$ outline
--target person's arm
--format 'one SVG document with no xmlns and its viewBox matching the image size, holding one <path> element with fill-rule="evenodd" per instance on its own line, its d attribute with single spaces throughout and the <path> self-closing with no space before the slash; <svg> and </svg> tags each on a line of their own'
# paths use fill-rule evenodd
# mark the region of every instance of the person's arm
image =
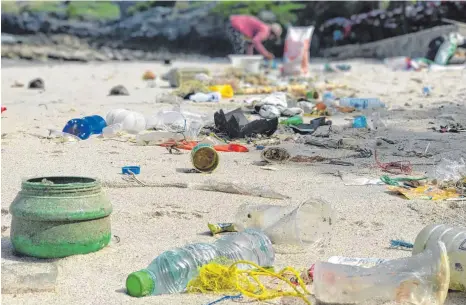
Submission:
<svg viewBox="0 0 466 305">
<path fill-rule="evenodd" d="M 257 33 L 252 40 L 253 45 L 258 52 L 268 59 L 271 59 L 275 56 L 271 53 L 263 46 L 262 41 L 266 40 L 268 38 L 269 34 L 269 32 L 267 31 L 261 31 Z"/>
</svg>

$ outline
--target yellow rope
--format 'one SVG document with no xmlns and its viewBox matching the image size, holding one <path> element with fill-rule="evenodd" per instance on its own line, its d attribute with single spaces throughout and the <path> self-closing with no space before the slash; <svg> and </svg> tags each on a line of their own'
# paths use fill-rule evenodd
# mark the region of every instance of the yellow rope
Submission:
<svg viewBox="0 0 466 305">
<path fill-rule="evenodd" d="M 239 292 L 245 296 L 263 301 L 285 296 L 301 298 L 305 303 L 311 305 L 311 302 L 307 299 L 306 295 L 310 295 L 299 273 L 293 267 L 286 267 L 277 273 L 263 268 L 252 262 L 241 260 L 230 265 L 229 267 L 216 262 L 212 262 L 200 268 L 199 275 L 188 283 L 187 292 L 199 292 L 203 293 L 210 292 L 218 293 L 225 292 Z M 276 278 L 284 282 L 292 287 L 293 291 L 282 291 L 279 289 L 266 288 L 259 279 L 260 276 L 266 276 Z M 298 286 L 294 284 L 283 275 L 286 273 L 290 273 L 294 275 L 298 281 Z M 255 270 L 241 270 L 236 266 L 240 264 L 244 264 L 252 266 L 256 268 Z M 302 291 L 297 288 L 300 287 Z"/>
</svg>

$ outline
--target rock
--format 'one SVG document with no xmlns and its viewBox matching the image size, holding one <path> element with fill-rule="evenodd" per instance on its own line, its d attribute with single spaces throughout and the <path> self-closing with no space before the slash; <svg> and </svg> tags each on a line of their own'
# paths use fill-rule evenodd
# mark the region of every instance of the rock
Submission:
<svg viewBox="0 0 466 305">
<path fill-rule="evenodd" d="M 272 23 L 276 21 L 276 17 L 274 13 L 270 11 L 264 10 L 262 11 L 260 11 L 258 15 L 259 19 L 267 23 Z"/>
<path fill-rule="evenodd" d="M 37 78 L 30 81 L 28 87 L 30 89 L 45 89 L 44 81 L 40 78 Z"/>
<path fill-rule="evenodd" d="M 109 95 L 113 96 L 124 95 L 129 95 L 129 93 L 127 89 L 123 86 L 122 85 L 118 85 L 114 87 L 113 87 L 110 91 Z"/>
</svg>

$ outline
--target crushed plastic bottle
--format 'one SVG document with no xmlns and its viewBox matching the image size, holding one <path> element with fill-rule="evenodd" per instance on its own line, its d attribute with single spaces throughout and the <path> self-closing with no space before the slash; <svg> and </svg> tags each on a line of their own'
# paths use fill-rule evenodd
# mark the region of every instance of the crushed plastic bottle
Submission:
<svg viewBox="0 0 466 305">
<path fill-rule="evenodd" d="M 330 204 L 320 199 L 312 198 L 296 206 L 284 206 L 244 204 L 239 207 L 235 217 L 235 224 L 240 231 L 245 228 L 262 230 L 269 237 L 272 243 L 277 247 L 275 249 L 277 253 L 302 252 L 310 247 L 314 247 L 324 241 L 329 240 L 331 236 L 332 226 L 335 220 L 334 212 Z"/>
<path fill-rule="evenodd" d="M 368 109 L 385 108 L 385 105 L 380 99 L 376 98 L 343 98 L 339 100 L 339 106 L 342 107 L 353 107 L 357 109 L 357 110 Z"/>
<path fill-rule="evenodd" d="M 253 262 L 261 266 L 273 266 L 275 254 L 269 239 L 263 232 L 256 230 L 246 230 L 243 232 L 225 236 L 217 240 L 211 244 L 204 243 L 190 244 L 183 247 L 167 251 L 158 256 L 147 268 L 130 274 L 126 281 L 126 285 L 128 294 L 135 297 L 140 297 L 148 295 L 157 295 L 183 292 L 186 288 L 189 281 L 198 275 L 200 267 L 219 258 L 226 258 L 236 261 L 241 260 L 245 260 Z M 239 265 L 239 268 L 247 268 L 247 266 Z"/>
<path fill-rule="evenodd" d="M 110 138 L 115 137 L 117 136 L 119 132 L 123 131 L 123 126 L 121 123 L 117 123 L 112 125 L 104 127 L 102 131 L 102 136 L 106 138 Z"/>
<path fill-rule="evenodd" d="M 404 304 L 428 305 L 440 305 L 444 304 L 448 291 L 450 280 L 450 267 L 445 243 L 439 242 L 436 246 L 415 256 L 388 261 L 369 268 L 324 262 L 316 263 L 313 270 L 314 290 L 316 299 L 323 303 L 342 304 L 353 304 L 372 300 L 382 303 L 393 301 Z"/>
</svg>

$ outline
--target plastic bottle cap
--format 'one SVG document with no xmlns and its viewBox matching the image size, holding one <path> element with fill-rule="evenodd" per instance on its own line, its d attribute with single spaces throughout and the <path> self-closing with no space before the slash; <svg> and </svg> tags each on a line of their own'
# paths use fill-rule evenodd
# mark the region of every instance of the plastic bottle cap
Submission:
<svg viewBox="0 0 466 305">
<path fill-rule="evenodd" d="M 126 283 L 127 292 L 130 296 L 137 297 L 142 297 L 151 294 L 155 286 L 154 281 L 151 276 L 146 270 L 141 270 L 136 272 L 131 273 L 127 278 Z"/>
</svg>

